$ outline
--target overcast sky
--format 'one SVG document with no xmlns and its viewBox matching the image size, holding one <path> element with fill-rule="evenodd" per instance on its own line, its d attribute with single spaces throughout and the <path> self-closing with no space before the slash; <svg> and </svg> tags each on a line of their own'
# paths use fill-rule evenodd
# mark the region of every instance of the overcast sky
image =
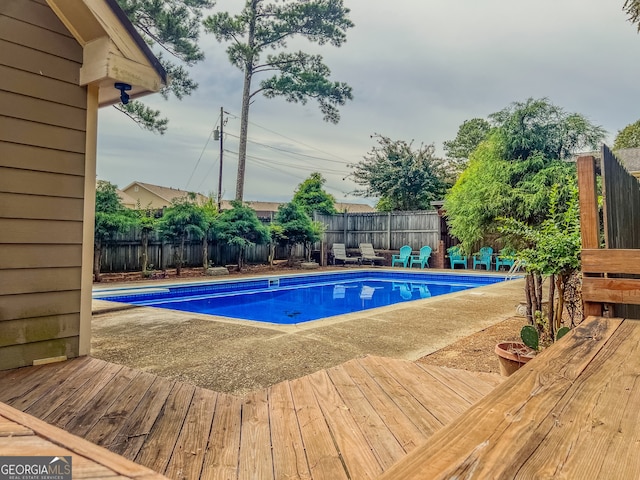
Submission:
<svg viewBox="0 0 640 480">
<path fill-rule="evenodd" d="M 607 130 L 609 144 L 620 129 L 640 118 L 640 37 L 622 11 L 623 0 L 542 0 L 525 2 L 509 0 L 344 0 L 355 26 L 347 32 L 347 42 L 340 48 L 329 46 L 318 47 L 296 42 L 296 47 L 322 54 L 334 80 L 347 82 L 353 87 L 354 100 L 341 108 L 341 122 L 336 125 L 324 122 L 316 103 L 290 104 L 282 99 L 257 98 L 251 108 L 244 200 L 289 201 L 297 185 L 317 170 L 327 179 L 326 189 L 339 201 L 374 202 L 350 194 L 357 186 L 346 177 L 351 171 L 346 164 L 359 162 L 376 143 L 370 136 L 376 132 L 398 140 L 435 145 L 438 154 L 444 156 L 442 142 L 455 138 L 459 125 L 469 118 L 486 117 L 516 101 L 545 97 L 570 112 L 580 113 Z M 123 188 L 135 180 L 208 194 L 217 193 L 219 143 L 209 137 L 218 122 L 221 105 L 229 113 L 224 136 L 223 197 L 231 200 L 235 195 L 237 152 L 242 73 L 228 63 L 224 44 L 218 44 L 212 36 L 204 33 L 200 40 L 207 58 L 190 70 L 200 89 L 186 99 L 165 101 L 157 94 L 144 100 L 170 118 L 169 129 L 163 137 L 143 130 L 109 106 L 99 111 L 98 176 Z M 216 9 L 237 13 L 245 1 L 219 0 Z"/>
</svg>

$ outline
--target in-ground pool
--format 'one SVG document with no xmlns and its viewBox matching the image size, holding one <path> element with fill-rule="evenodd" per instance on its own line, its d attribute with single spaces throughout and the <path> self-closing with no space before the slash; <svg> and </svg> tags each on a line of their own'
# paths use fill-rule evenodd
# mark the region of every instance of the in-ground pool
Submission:
<svg viewBox="0 0 640 480">
<path fill-rule="evenodd" d="M 256 278 L 248 280 L 220 281 L 148 287 L 95 290 L 93 297 L 97 299 L 197 313 L 280 324 L 294 324 L 415 300 L 422 299 L 495 283 L 507 280 L 506 276 L 488 275 L 432 273 L 408 273 L 388 271 L 357 270 L 359 271 Z"/>
</svg>

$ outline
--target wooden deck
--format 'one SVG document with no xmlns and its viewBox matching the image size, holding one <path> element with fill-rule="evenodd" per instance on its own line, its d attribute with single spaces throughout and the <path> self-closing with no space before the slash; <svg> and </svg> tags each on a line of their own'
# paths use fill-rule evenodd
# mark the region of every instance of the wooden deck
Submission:
<svg viewBox="0 0 640 480">
<path fill-rule="evenodd" d="M 360 479 L 375 478 L 491 391 L 503 380 L 493 375 L 419 365 L 411 362 L 367 356 L 299 379 L 285 382 L 240 398 L 203 389 L 91 358 L 82 358 L 62 363 L 0 372 L 0 401 L 174 479 Z"/>
<path fill-rule="evenodd" d="M 167 478 L 147 468 L 125 459 L 91 443 L 83 440 L 4 404 L 0 403 L 0 453 L 4 456 L 22 456 L 31 454 L 41 456 L 72 456 L 72 474 L 74 479 L 151 480 L 159 480 Z"/>
<path fill-rule="evenodd" d="M 628 320 L 591 317 L 552 347 L 530 362 L 464 414 L 436 433 L 422 446 L 412 452 L 380 477 L 385 480 L 472 478 L 482 479 L 543 478 L 594 479 L 635 479 L 640 478 L 640 357 L 640 320 Z"/>
</svg>

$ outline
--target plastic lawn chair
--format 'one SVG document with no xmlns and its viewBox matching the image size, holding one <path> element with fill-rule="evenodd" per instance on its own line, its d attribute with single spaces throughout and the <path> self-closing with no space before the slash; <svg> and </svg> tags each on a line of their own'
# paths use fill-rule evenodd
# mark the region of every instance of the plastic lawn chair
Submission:
<svg viewBox="0 0 640 480">
<path fill-rule="evenodd" d="M 392 268 L 396 263 L 402 264 L 401 265 L 406 268 L 409 260 L 411 257 L 412 249 L 410 245 L 405 245 L 400 248 L 399 254 L 392 255 L 392 260 L 391 264 Z"/>
<path fill-rule="evenodd" d="M 467 269 L 467 255 L 462 255 L 462 251 L 459 246 L 454 246 L 447 250 L 449 257 L 450 261 L 451 269 L 455 269 L 455 265 L 459 264 L 463 266 L 463 268 Z"/>
<path fill-rule="evenodd" d="M 420 251 L 418 256 L 411 256 L 409 264 L 409 269 L 414 265 L 420 265 L 420 268 L 423 269 L 428 266 L 428 261 L 431 255 L 432 251 L 431 246 L 423 246 Z"/>
<path fill-rule="evenodd" d="M 476 269 L 477 266 L 484 266 L 488 272 L 491 268 L 493 249 L 490 247 L 482 247 L 479 253 L 473 256 L 473 269 Z"/>
</svg>

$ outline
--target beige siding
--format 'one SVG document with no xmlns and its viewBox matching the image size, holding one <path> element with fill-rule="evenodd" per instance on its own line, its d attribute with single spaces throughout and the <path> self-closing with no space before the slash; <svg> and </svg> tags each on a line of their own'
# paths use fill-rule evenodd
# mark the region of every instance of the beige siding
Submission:
<svg viewBox="0 0 640 480">
<path fill-rule="evenodd" d="M 86 89 L 78 86 L 82 49 L 46 4 L 29 0 L 1 0 L 0 5 L 0 369 L 32 364 L 33 360 L 58 356 L 77 357 L 79 351 L 80 299 L 84 202 L 84 156 L 86 141 Z"/>
<path fill-rule="evenodd" d="M 141 208 L 148 208 L 146 207 L 157 209 L 170 206 L 171 202 L 161 198 L 158 196 L 139 186 L 137 193 L 135 190 L 135 185 L 124 192 L 135 200 L 139 204 Z"/>
</svg>

